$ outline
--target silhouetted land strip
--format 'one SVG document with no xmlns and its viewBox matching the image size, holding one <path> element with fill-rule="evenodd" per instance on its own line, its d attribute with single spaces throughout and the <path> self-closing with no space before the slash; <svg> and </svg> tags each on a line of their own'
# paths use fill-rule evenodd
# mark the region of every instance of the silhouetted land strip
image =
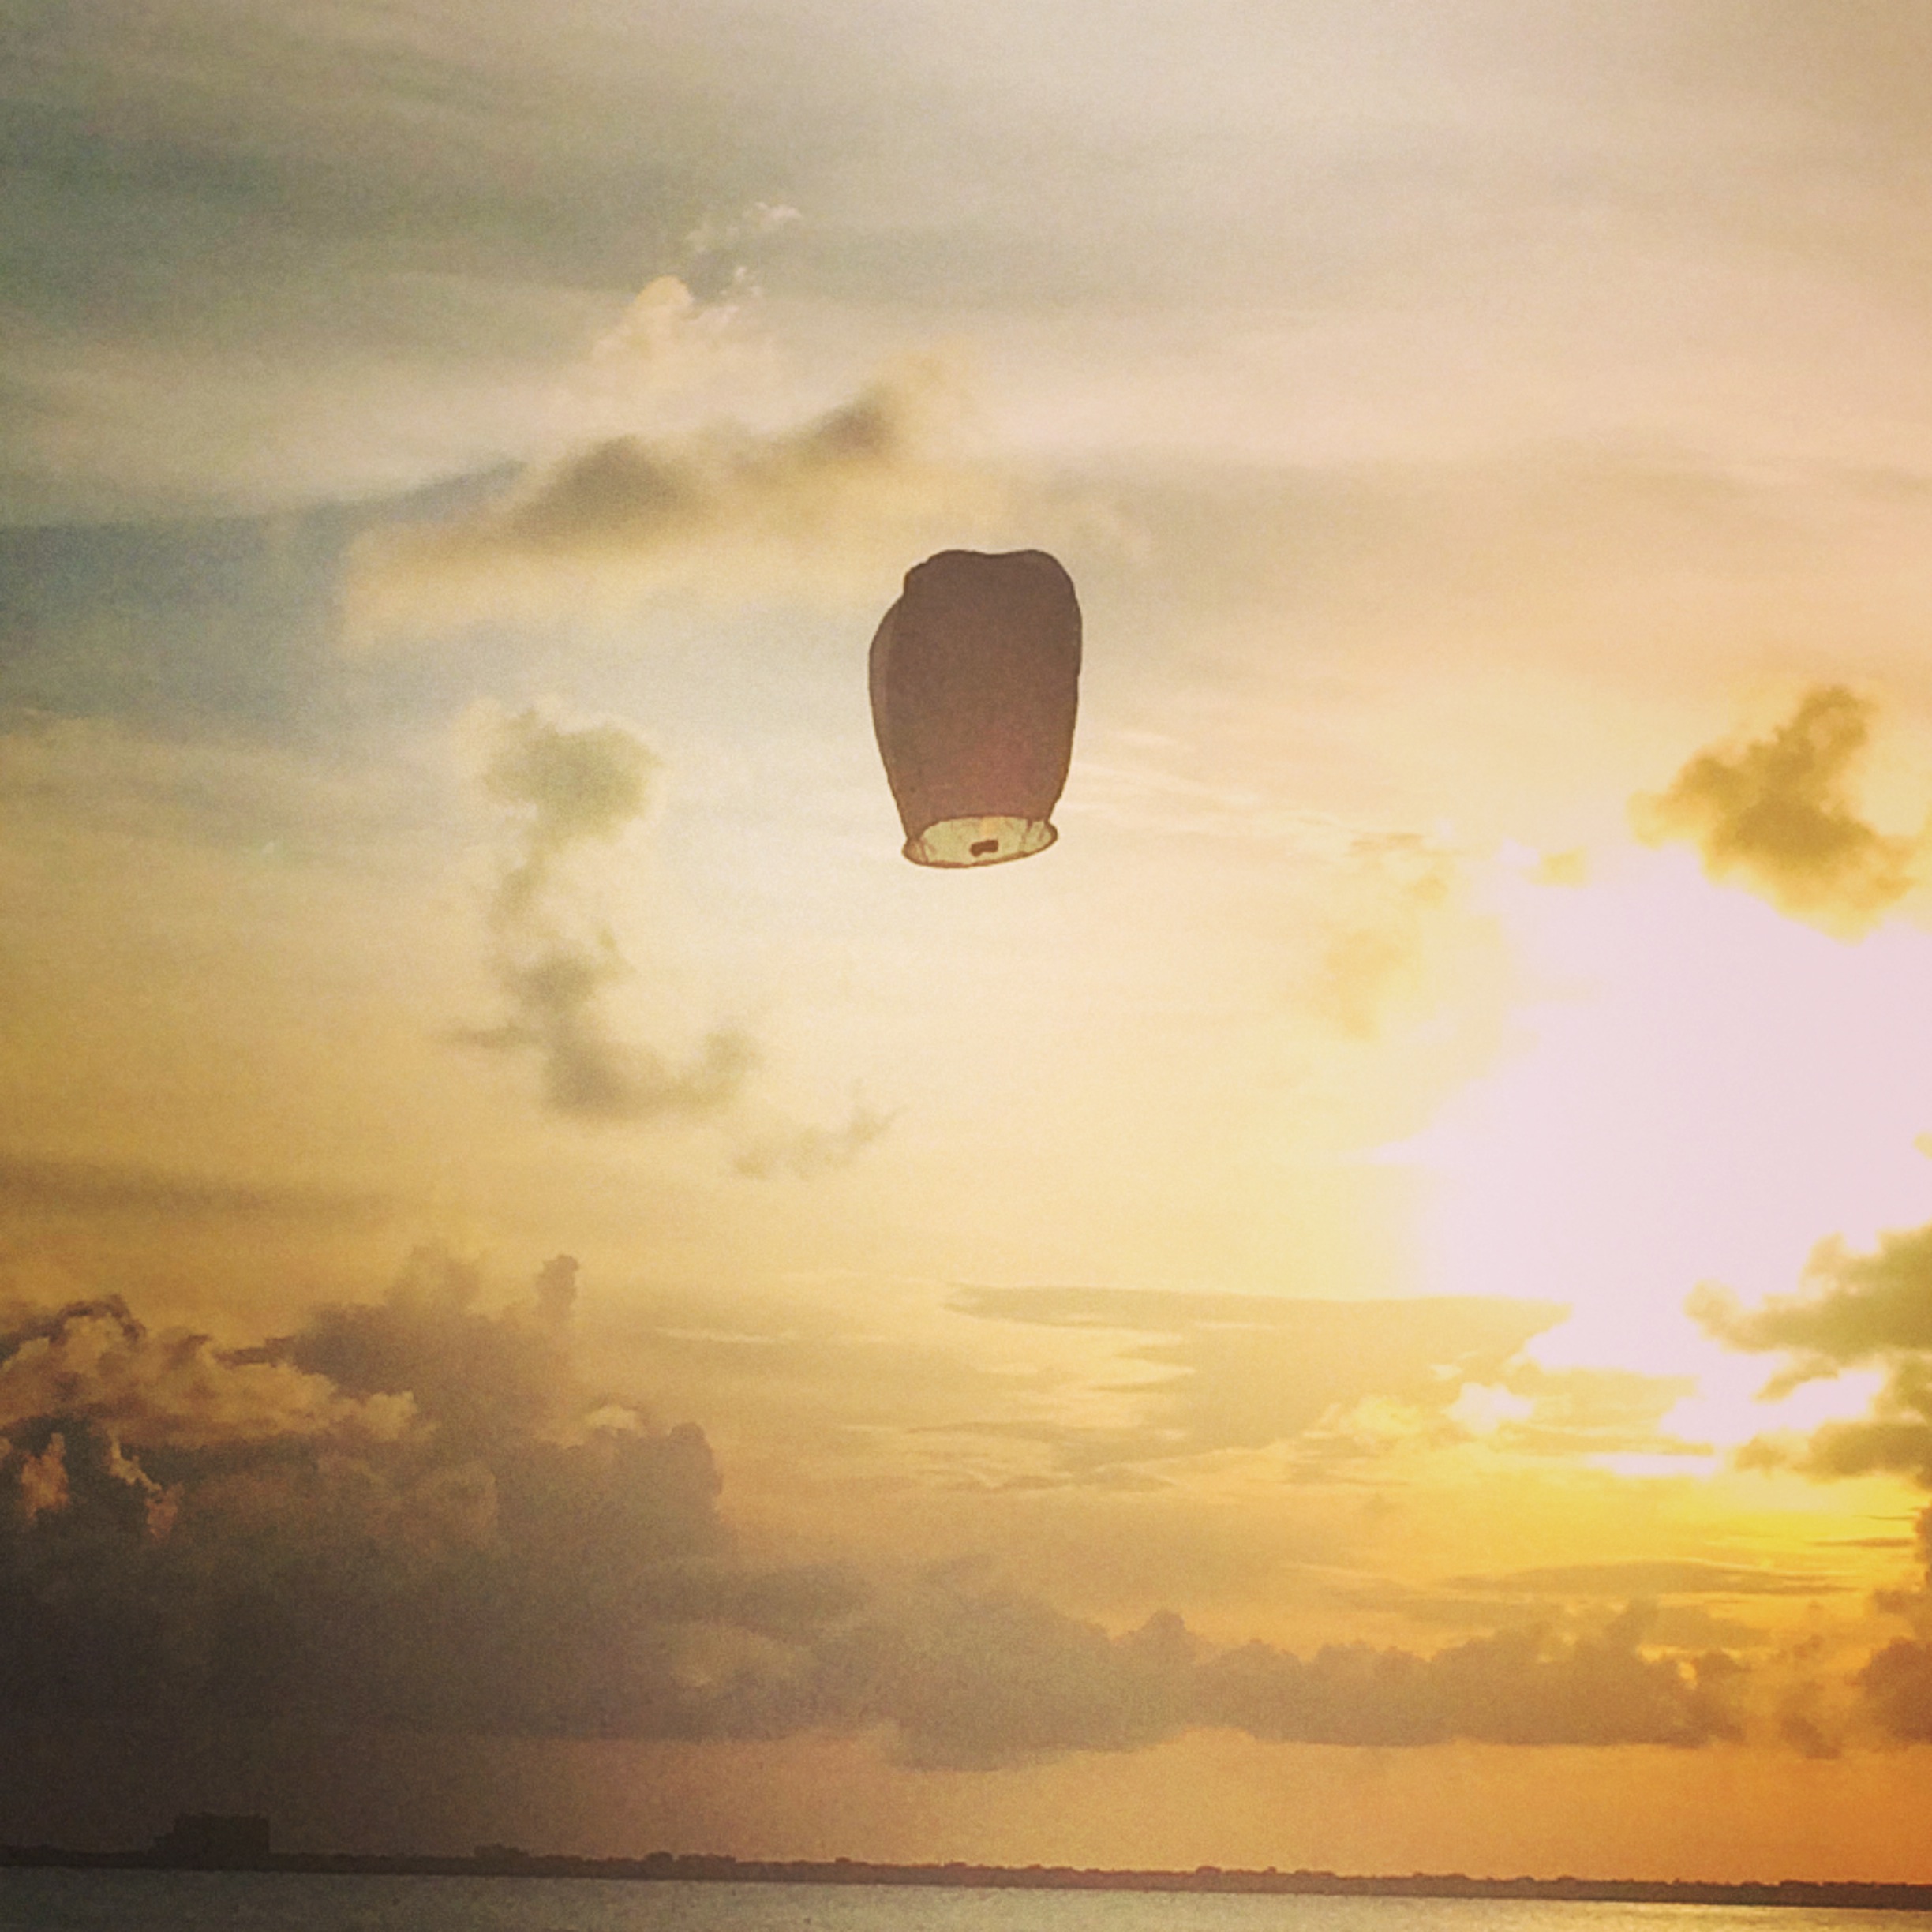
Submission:
<svg viewBox="0 0 1932 1932">
<path fill-rule="evenodd" d="M 528 1853 L 508 1846 L 487 1846 L 470 1857 L 268 1852 L 241 1858 L 201 1858 L 161 1852 L 85 1852 L 45 1846 L 0 1846 L 0 1867 L 200 1870 L 423 1876 L 504 1876 L 642 1881 L 1091 1890 L 1417 1898 L 1460 1898 L 1841 1908 L 1932 1912 L 1932 1885 L 1796 1881 L 1732 1884 L 1558 1878 L 1479 1878 L 1459 1874 L 1347 1875 L 1324 1870 L 1119 1870 L 1033 1866 L 1014 1867 L 961 1863 L 900 1865 L 840 1859 L 830 1862 L 741 1860 L 721 1855 L 654 1853 L 643 1858 L 590 1858 Z"/>
</svg>

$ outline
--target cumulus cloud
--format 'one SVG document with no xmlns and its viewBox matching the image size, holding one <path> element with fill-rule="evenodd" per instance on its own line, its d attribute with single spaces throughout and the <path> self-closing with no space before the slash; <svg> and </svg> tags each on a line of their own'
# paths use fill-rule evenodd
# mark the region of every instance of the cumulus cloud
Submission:
<svg viewBox="0 0 1932 1932">
<path fill-rule="evenodd" d="M 718 1477 L 702 1433 L 688 1425 L 668 1428 L 577 1374 L 567 1336 L 572 1269 L 561 1256 L 540 1275 L 531 1301 L 483 1312 L 477 1272 L 440 1254 L 417 1255 L 380 1302 L 321 1308 L 297 1331 L 249 1349 L 220 1350 L 203 1336 L 154 1333 L 112 1300 L 9 1317 L 0 1334 L 0 1704 L 13 1720 L 94 1713 L 130 1724 L 267 1724 L 307 1713 L 335 1722 L 527 1735 L 669 1735 L 701 1724 L 694 1631 L 710 1632 L 706 1661 L 734 1641 L 751 1649 L 843 1607 L 850 1589 L 825 1573 L 756 1572 L 734 1561 L 717 1509 Z"/>
<path fill-rule="evenodd" d="M 1871 703 L 1843 686 L 1822 686 L 1807 692 L 1789 718 L 1768 736 L 1743 745 L 1704 751 L 1686 765 L 1665 792 L 1636 796 L 1630 807 L 1633 828 L 1647 844 L 1683 841 L 1698 848 L 1709 877 L 1743 882 L 1792 916 L 1849 939 L 1862 935 L 1917 884 L 1923 841 L 1881 833 L 1859 818 L 1848 790 L 1870 735 Z"/>
<path fill-rule="evenodd" d="M 714 1114 L 735 1100 L 757 1058 L 752 1043 L 736 1028 L 714 1030 L 681 1065 L 648 1046 L 622 1039 L 610 1027 L 605 994 L 630 971 L 608 930 L 576 930 L 568 919 L 560 888 L 566 861 L 582 846 L 615 840 L 644 814 L 657 760 L 636 735 L 615 722 L 569 727 L 530 710 L 500 721 L 484 775 L 485 788 L 510 814 L 515 833 L 490 908 L 496 975 L 511 1012 L 500 1025 L 461 1034 L 469 1044 L 534 1054 L 541 1068 L 545 1098 L 559 1112 L 589 1121 L 628 1121 Z"/>
<path fill-rule="evenodd" d="M 1722 1652 L 1690 1660 L 1646 1657 L 1641 1648 L 1649 1613 L 1634 1606 L 1598 1634 L 1557 1641 L 1539 1631 L 1508 1631 L 1451 1646 L 1428 1657 L 1362 1646 L 1327 1646 L 1306 1661 L 1256 1643 L 1227 1654 L 1208 1668 L 1208 1709 L 1259 1736 L 1319 1743 L 1418 1746 L 1457 1738 L 1516 1745 L 1652 1743 L 1687 1747 L 1738 1734 L 1728 1693 L 1736 1667 Z"/>
<path fill-rule="evenodd" d="M 1745 1459 L 1764 1464 L 1788 1463 L 1821 1480 L 1893 1473 L 1932 1490 L 1932 1226 L 1883 1235 L 1871 1253 L 1856 1253 L 1836 1238 L 1821 1243 L 1809 1259 L 1800 1291 L 1744 1308 L 1726 1290 L 1707 1283 L 1690 1301 L 1690 1312 L 1717 1339 L 1739 1350 L 1784 1353 L 1788 1359 L 1766 1392 L 1777 1392 L 1852 1368 L 1879 1368 L 1885 1377 L 1866 1417 L 1826 1423 L 1795 1444 L 1772 1442 L 1747 1446 Z M 1909 1619 L 1915 1634 L 1892 1642 L 1872 1656 L 1857 1679 L 1873 1716 L 1888 1734 L 1908 1741 L 1932 1740 L 1932 1507 L 1919 1516 L 1916 1544 L 1926 1578 L 1923 1587 L 1890 1594 L 1881 1605 Z"/>
<path fill-rule="evenodd" d="M 736 1555 L 710 1450 L 693 1424 L 661 1425 L 625 1395 L 583 1377 L 570 1339 L 577 1267 L 567 1255 L 545 1264 L 526 1298 L 486 1310 L 477 1269 L 429 1250 L 414 1256 L 380 1301 L 320 1307 L 294 1332 L 235 1350 L 190 1334 L 154 1332 L 112 1299 L 9 1315 L 0 1327 L 0 1705 L 8 1724 L 112 1720 L 156 1749 L 184 1730 L 316 1723 L 481 1736 L 729 1738 L 882 1729 L 907 1762 L 935 1766 L 994 1766 L 1074 1750 L 1133 1750 L 1203 1725 L 1306 1741 L 1417 1747 L 1462 1736 L 1516 1743 L 1701 1743 L 1731 1732 L 1713 1660 L 1654 1651 L 1635 1615 L 1578 1637 L 1522 1631 L 1424 1653 L 1349 1646 L 1301 1657 L 1265 1644 L 1217 1647 L 1167 1612 L 1118 1634 L 1004 1587 L 971 1563 L 870 1580 L 839 1559 L 773 1569 Z"/>
<path fill-rule="evenodd" d="M 1737 1734 L 1732 1690 L 1737 1668 L 1722 1653 L 1690 1657 L 1645 1655 L 1648 1612 L 1633 1608 L 1593 1634 L 1566 1638 L 1533 1629 L 1472 1639 L 1428 1654 L 1361 1645 L 1329 1646 L 1305 1657 L 1260 1642 L 1224 1649 L 1205 1642 L 1168 1611 L 1120 1635 L 951 1571 L 938 1573 L 883 1616 L 862 1620 L 822 1647 L 814 1684 L 822 1708 L 853 1720 L 890 1724 L 901 1756 L 915 1765 L 979 1769 L 1072 1750 L 1132 1750 L 1196 1728 L 1226 1728 L 1271 1741 L 1413 1748 L 1460 1739 L 1522 1745 L 1700 1744 Z"/>
<path fill-rule="evenodd" d="M 439 634 L 506 612 L 540 616 L 586 606 L 618 608 L 667 590 L 739 597 L 771 592 L 848 594 L 893 583 L 908 552 L 996 530 L 1005 514 L 1002 489 L 953 454 L 961 410 L 957 380 L 942 363 L 927 358 L 897 365 L 842 405 L 803 424 L 768 432 L 728 423 L 679 436 L 622 435 L 601 438 L 528 475 L 502 500 L 467 515 L 391 530 L 365 537 L 350 557 L 344 607 L 347 635 L 365 642 L 395 635 Z"/>
<path fill-rule="evenodd" d="M 0 1432 L 8 1435 L 49 1417 L 100 1433 L 120 1457 L 130 1449 L 193 1451 L 221 1444 L 332 1436 L 392 1440 L 407 1427 L 411 1411 L 407 1397 L 391 1393 L 358 1400 L 290 1361 L 223 1351 L 207 1336 L 183 1331 L 154 1335 L 118 1297 L 73 1302 L 46 1314 L 18 1309 L 0 1311 Z"/>
</svg>

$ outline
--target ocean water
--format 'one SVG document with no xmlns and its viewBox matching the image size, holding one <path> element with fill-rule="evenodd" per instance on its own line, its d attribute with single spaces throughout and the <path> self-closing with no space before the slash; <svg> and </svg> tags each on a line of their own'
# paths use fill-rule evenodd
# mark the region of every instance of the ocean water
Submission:
<svg viewBox="0 0 1932 1932">
<path fill-rule="evenodd" d="M 1382 1899 L 1002 1889 L 637 1882 L 511 1877 L 397 1877 L 0 1869 L 0 1932 L 1900 1932 L 1926 1915 L 1848 1909 L 1502 1900 Z"/>
</svg>

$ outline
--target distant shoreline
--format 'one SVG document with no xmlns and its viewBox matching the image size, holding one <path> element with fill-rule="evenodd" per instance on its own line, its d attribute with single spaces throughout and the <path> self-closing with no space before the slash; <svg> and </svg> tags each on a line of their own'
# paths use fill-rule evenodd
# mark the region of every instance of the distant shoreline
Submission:
<svg viewBox="0 0 1932 1932">
<path fill-rule="evenodd" d="M 1932 1912 L 1932 1884 L 1796 1881 L 1726 1884 L 1702 1881 L 1526 1878 L 1479 1878 L 1458 1874 L 1347 1875 L 1324 1870 L 1227 1870 L 1206 1866 L 1191 1871 L 945 1864 L 899 1865 L 840 1859 L 830 1862 L 745 1860 L 721 1855 L 656 1853 L 643 1858 L 593 1858 L 528 1853 L 510 1847 L 487 1847 L 469 1856 L 281 1853 L 238 1859 L 194 1859 L 141 1852 L 84 1852 L 51 1847 L 0 1846 L 0 1868 L 249 1872 L 346 1875 L 521 1877 L 720 1883 L 933 1886 L 960 1889 L 1074 1889 L 1282 1896 L 1358 1896 L 1842 1908 Z"/>
</svg>

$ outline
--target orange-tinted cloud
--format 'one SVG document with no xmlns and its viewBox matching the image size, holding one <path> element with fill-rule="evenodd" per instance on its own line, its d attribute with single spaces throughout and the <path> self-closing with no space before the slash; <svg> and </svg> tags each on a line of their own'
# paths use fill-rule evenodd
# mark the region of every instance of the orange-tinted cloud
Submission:
<svg viewBox="0 0 1932 1932">
<path fill-rule="evenodd" d="M 569 1340 L 575 1267 L 561 1256 L 541 1272 L 530 1301 L 485 1313 L 474 1269 L 425 1252 L 376 1303 L 334 1304 L 260 1348 L 218 1351 L 201 1338 L 150 1335 L 126 1309 L 107 1301 L 11 1319 L 0 1333 L 7 1456 L 0 1466 L 0 1671 L 9 1720 L 48 1723 L 110 1713 L 161 1750 L 186 1726 L 254 1726 L 295 1718 L 474 1736 L 737 1738 L 885 1729 L 908 1762 L 935 1766 L 992 1766 L 1073 1750 L 1132 1750 L 1204 1725 L 1267 1738 L 1411 1747 L 1465 1737 L 1517 1743 L 1702 1743 L 1733 1728 L 1717 1661 L 1649 1653 L 1639 1615 L 1570 1638 L 1519 1631 L 1423 1654 L 1349 1645 L 1303 1657 L 1264 1643 L 1225 1649 L 1196 1638 L 1170 1612 L 1117 1635 L 956 1563 L 894 1578 L 840 1559 L 763 1568 L 736 1556 L 706 1439 L 688 1422 L 667 1428 L 581 1373 Z"/>
<path fill-rule="evenodd" d="M 1728 1292 L 1707 1284 L 1690 1297 L 1690 1310 L 1709 1332 L 1735 1348 L 1787 1353 L 1789 1362 L 1770 1386 L 1778 1391 L 1851 1367 L 1881 1366 L 1886 1377 L 1866 1417 L 1824 1424 L 1793 1451 L 1776 1443 L 1750 1445 L 1747 1457 L 1765 1462 L 1789 1461 L 1805 1473 L 1825 1479 L 1892 1472 L 1932 1489 L 1932 1226 L 1883 1235 L 1870 1254 L 1854 1254 L 1837 1238 L 1821 1243 L 1808 1261 L 1802 1290 L 1744 1309 Z M 1917 1545 L 1926 1571 L 1926 1587 L 1893 1595 L 1885 1604 L 1918 1626 L 1915 1636 L 1893 1642 L 1871 1657 L 1857 1680 L 1881 1728 L 1905 1740 L 1932 1742 L 1932 1509 L 1919 1518 Z"/>
<path fill-rule="evenodd" d="M 1921 841 L 1881 833 L 1863 821 L 1849 799 L 1847 788 L 1868 739 L 1872 705 L 1844 686 L 1822 686 L 1807 692 L 1788 720 L 1763 739 L 1702 753 L 1686 765 L 1665 792 L 1634 798 L 1630 816 L 1638 837 L 1652 844 L 1679 840 L 1697 847 L 1710 878 L 1743 882 L 1788 913 L 1848 939 L 1862 934 L 1918 883 Z"/>
<path fill-rule="evenodd" d="M 1138 1466 L 1231 1447 L 1256 1448 L 1304 1438 L 1368 1398 L 1384 1397 L 1415 1406 L 1418 1428 L 1451 1407 L 1466 1381 L 1493 1381 L 1527 1340 L 1563 1318 L 1559 1305 L 1502 1298 L 1436 1297 L 1376 1301 L 1109 1290 L 972 1288 L 959 1292 L 951 1305 L 976 1318 L 1055 1327 L 1115 1329 L 1143 1338 L 1123 1351 L 1123 1361 L 1165 1370 L 1163 1379 L 1136 1386 L 1145 1415 L 1136 1426 L 1103 1429 L 1043 1424 L 984 1425 L 989 1432 L 1032 1435 L 1047 1444 L 1067 1478 L 1118 1483 Z M 1308 1453 L 1326 1459 L 1375 1452 L 1345 1432 L 1339 1440 L 1307 1443 Z"/>
</svg>

